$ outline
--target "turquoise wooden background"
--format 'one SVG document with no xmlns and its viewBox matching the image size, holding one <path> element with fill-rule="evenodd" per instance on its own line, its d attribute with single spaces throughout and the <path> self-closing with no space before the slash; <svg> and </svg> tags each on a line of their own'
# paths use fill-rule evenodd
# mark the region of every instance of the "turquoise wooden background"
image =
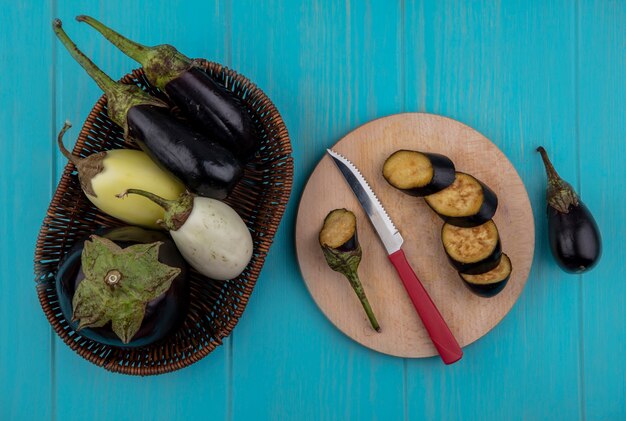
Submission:
<svg viewBox="0 0 626 421">
<path fill-rule="evenodd" d="M 0 419 L 104 420 L 109 419 L 280 419 L 613 420 L 626 419 L 626 275 L 624 270 L 626 103 L 626 2 L 614 0 L 496 1 L 269 1 L 159 0 L 103 2 L 0 0 L 0 128 Z M 135 39 L 148 44 L 171 42 L 188 55 L 218 60 L 248 76 L 269 94 L 283 115 L 293 140 L 296 169 L 292 200 L 249 306 L 235 331 L 220 349 L 190 368 L 156 378 L 131 378 L 106 372 L 79 358 L 54 335 L 38 305 L 33 282 L 32 258 L 36 234 L 64 164 L 52 141 L 65 118 L 75 122 L 74 137 L 100 92 L 53 38 L 49 22 L 58 15 L 81 47 L 112 76 L 119 77 L 135 65 L 73 17 L 83 13 L 94 15 Z M 476 128 L 496 143 L 512 161 L 527 186 L 535 213 L 537 240 L 534 264 L 526 289 L 511 313 L 487 336 L 466 348 L 463 361 L 445 368 L 438 359 L 405 360 L 374 353 L 345 338 L 320 314 L 302 282 L 294 256 L 293 231 L 297 203 L 306 178 L 327 147 L 367 120 L 403 111 L 426 111 L 452 117 Z M 600 266 L 585 276 L 563 275 L 548 254 L 544 214 L 543 171 L 534 147 L 544 143 L 563 176 L 576 186 L 598 220 L 604 236 L 605 252 Z"/>
</svg>

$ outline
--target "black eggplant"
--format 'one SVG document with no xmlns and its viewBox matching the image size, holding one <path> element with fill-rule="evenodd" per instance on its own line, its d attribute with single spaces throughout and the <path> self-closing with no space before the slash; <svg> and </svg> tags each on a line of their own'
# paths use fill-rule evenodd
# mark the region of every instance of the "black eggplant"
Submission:
<svg viewBox="0 0 626 421">
<path fill-rule="evenodd" d="M 549 241 L 552 253 L 558 264 L 564 270 L 571 273 L 582 273 L 594 267 L 600 259 L 602 251 L 601 235 L 595 219 L 571 186 L 560 177 L 550 161 L 544 148 L 539 146 L 538 151 L 541 155 L 547 173 L 548 185 L 546 193 Z"/>
<path fill-rule="evenodd" d="M 373 329 L 380 332 L 380 326 L 375 316 L 358 275 L 358 269 L 362 256 L 362 250 L 358 240 L 356 218 L 352 212 L 346 209 L 336 209 L 328 213 L 319 234 L 319 242 L 326 260 L 331 269 L 342 274 L 347 278 L 361 303 L 365 311 Z"/>
<path fill-rule="evenodd" d="M 499 264 L 502 254 L 501 244 L 497 228 L 494 222 L 491 220 L 481 225 L 467 228 L 460 227 L 447 223 L 443 225 L 441 235 L 443 246 L 451 264 L 457 271 L 468 274 L 478 274 L 487 272 L 495 268 Z"/>
<path fill-rule="evenodd" d="M 88 24 L 98 31 L 125 54 L 141 64 L 149 81 L 167 94 L 208 136 L 228 149 L 241 159 L 246 160 L 254 154 L 259 146 L 259 141 L 252 118 L 240 100 L 230 91 L 216 81 L 203 70 L 196 67 L 194 61 L 180 53 L 172 45 L 161 45 L 150 47 L 139 44 L 126 38 L 89 16 L 77 16 L 77 20 Z"/>
<path fill-rule="evenodd" d="M 499 264 L 493 270 L 480 274 L 473 274 L 458 273 L 466 286 L 474 293 L 482 297 L 493 297 L 502 291 L 510 278 L 512 267 L 509 257 L 503 253 Z"/>
<path fill-rule="evenodd" d="M 230 151 L 190 128 L 170 114 L 165 103 L 151 96 L 136 86 L 115 82 L 103 72 L 77 48 L 64 31 L 60 20 L 56 19 L 53 23 L 54 32 L 73 57 L 87 72 L 105 93 L 108 101 L 108 113 L 112 121 L 124 128 L 125 137 L 132 139 L 162 167 L 177 177 L 192 191 L 200 195 L 218 199 L 225 199 L 242 175 L 243 171 L 241 164 Z"/>
<path fill-rule="evenodd" d="M 398 150 L 388 157 L 383 166 L 383 175 L 387 182 L 396 188 L 412 196 L 427 196 L 438 192 L 450 186 L 455 181 L 455 168 L 453 163 L 449 158 L 444 155 L 407 150 Z"/>
<path fill-rule="evenodd" d="M 455 179 L 451 185 L 444 189 L 438 192 L 425 197 L 426 203 L 447 223 L 462 227 L 471 227 L 483 224 L 491 219 L 495 214 L 498 204 L 498 199 L 496 194 L 486 185 L 474 177 L 468 174 L 460 172 L 456 172 Z"/>
<path fill-rule="evenodd" d="M 148 345 L 162 339 L 179 327 L 187 314 L 189 299 L 189 287 L 187 277 L 188 272 L 187 265 L 171 239 L 165 233 L 134 227 L 120 227 L 96 232 L 96 237 L 107 239 L 124 249 L 139 244 L 152 244 L 156 242 L 162 242 L 158 249 L 158 261 L 168 267 L 178 269 L 178 273 L 167 290 L 146 303 L 141 325 L 132 337 L 121 338 L 114 330 L 110 321 L 99 327 L 95 320 L 77 320 L 73 305 L 77 289 L 85 279 L 82 262 L 85 243 L 90 241 L 89 237 L 82 238 L 68 251 L 59 265 L 56 275 L 56 288 L 61 311 L 72 328 L 79 331 L 82 336 L 107 345 L 132 348 Z M 111 285 L 113 289 L 121 287 L 125 280 L 122 275 L 118 287 Z"/>
</svg>

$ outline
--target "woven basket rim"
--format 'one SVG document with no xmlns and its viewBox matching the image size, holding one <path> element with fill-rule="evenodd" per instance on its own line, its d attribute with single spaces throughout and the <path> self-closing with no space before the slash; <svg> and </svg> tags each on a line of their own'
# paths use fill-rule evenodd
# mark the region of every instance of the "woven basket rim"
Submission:
<svg viewBox="0 0 626 421">
<path fill-rule="evenodd" d="M 65 318 L 51 305 L 50 288 L 50 273 L 46 274 L 40 267 L 47 258 L 43 250 L 50 231 L 50 224 L 55 218 L 55 211 L 67 189 L 75 171 L 74 165 L 69 161 L 65 167 L 44 218 L 37 240 L 34 260 L 38 297 L 43 311 L 52 327 L 59 336 L 70 348 L 89 361 L 110 371 L 133 375 L 153 375 L 166 373 L 184 368 L 204 358 L 222 343 L 222 339 L 230 334 L 247 306 L 248 300 L 256 284 L 268 252 L 285 211 L 291 193 L 293 181 L 293 162 L 290 138 L 282 117 L 274 104 L 265 93 L 246 77 L 218 63 L 198 58 L 197 63 L 202 66 L 210 73 L 222 74 L 227 81 L 232 85 L 231 89 L 244 89 L 246 98 L 252 98 L 256 107 L 263 108 L 263 115 L 269 115 L 274 141 L 280 144 L 282 154 L 271 157 L 283 162 L 281 169 L 285 177 L 280 188 L 272 186 L 269 191 L 277 194 L 278 199 L 272 206 L 273 214 L 268 228 L 259 245 L 259 255 L 251 277 L 247 278 L 241 298 L 228 321 L 210 342 L 185 358 L 162 365 L 140 367 L 121 365 L 116 361 L 109 361 L 91 352 L 81 352 L 82 345 L 75 337 L 71 328 L 61 325 Z M 91 126 L 106 105 L 106 96 L 102 95 L 93 107 L 84 122 L 74 148 L 74 152 L 82 150 L 85 146 Z M 143 76 L 143 70 L 139 68 L 124 76 L 121 81 L 125 83 L 133 83 L 138 77 Z M 44 274 L 48 280 L 43 282 Z M 258 123 L 265 125 L 265 121 Z"/>
</svg>

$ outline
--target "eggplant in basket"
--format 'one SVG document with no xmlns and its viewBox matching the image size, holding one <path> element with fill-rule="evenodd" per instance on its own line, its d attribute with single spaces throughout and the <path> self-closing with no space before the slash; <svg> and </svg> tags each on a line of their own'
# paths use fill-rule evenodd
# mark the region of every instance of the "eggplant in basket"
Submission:
<svg viewBox="0 0 626 421">
<path fill-rule="evenodd" d="M 85 337 L 107 345 L 131 348 L 145 346 L 163 339 L 177 328 L 186 316 L 189 302 L 189 287 L 187 279 L 187 265 L 171 240 L 164 233 L 133 227 L 121 227 L 103 231 L 77 242 L 66 254 L 60 264 L 56 276 L 56 288 L 61 311 L 71 327 Z"/>
<path fill-rule="evenodd" d="M 175 118 L 168 109 L 167 104 L 151 96 L 136 86 L 115 82 L 80 51 L 63 30 L 61 20 L 55 19 L 53 23 L 54 32 L 75 60 L 85 69 L 107 96 L 109 117 L 115 123 L 124 128 L 125 136 L 131 138 L 158 163 L 182 181 L 189 189 L 198 194 L 218 199 L 225 199 L 243 174 L 242 165 L 232 153 L 219 144 L 210 140 Z"/>
<path fill-rule="evenodd" d="M 142 45 L 128 39 L 91 17 L 82 15 L 77 17 L 78 21 L 87 23 L 98 31 L 125 54 L 141 64 L 150 83 L 162 90 L 210 137 L 234 153 L 240 159 L 247 160 L 255 153 L 259 146 L 259 141 L 252 118 L 240 100 L 230 91 L 216 81 L 203 70 L 196 67 L 193 60 L 183 55 L 172 46 L 167 44 L 150 47 Z"/>
</svg>

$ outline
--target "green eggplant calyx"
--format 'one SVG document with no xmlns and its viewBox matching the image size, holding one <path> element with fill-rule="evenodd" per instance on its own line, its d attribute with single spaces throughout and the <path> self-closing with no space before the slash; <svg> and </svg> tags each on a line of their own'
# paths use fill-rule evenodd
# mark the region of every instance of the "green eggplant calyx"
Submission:
<svg viewBox="0 0 626 421">
<path fill-rule="evenodd" d="M 150 48 L 146 57 L 142 64 L 148 80 L 161 90 L 164 90 L 166 85 L 172 80 L 177 78 L 183 73 L 191 68 L 192 64 L 191 60 L 182 54 L 171 45 L 165 44 Z"/>
<path fill-rule="evenodd" d="M 137 86 L 133 85 L 128 85 L 116 82 L 116 87 L 105 92 L 107 99 L 107 111 L 110 119 L 124 129 L 124 138 L 129 140 L 129 131 L 127 119 L 128 112 L 132 107 L 142 105 L 149 105 L 166 108 L 169 108 L 166 103 L 152 96 Z"/>
<path fill-rule="evenodd" d="M 537 150 L 541 155 L 545 168 L 548 180 L 548 185 L 546 193 L 546 198 L 549 205 L 561 213 L 569 213 L 570 207 L 579 205 L 579 197 L 570 184 L 565 181 L 560 177 L 547 155 L 546 150 L 542 147 L 538 147 Z"/>
<path fill-rule="evenodd" d="M 92 62 L 76 45 L 65 32 L 62 27 L 62 22 L 58 19 L 53 20 L 53 30 L 58 38 L 78 64 L 82 66 L 89 75 L 105 93 L 107 98 L 108 115 L 111 120 L 124 129 L 125 137 L 128 138 L 127 114 L 130 108 L 139 105 L 151 105 L 163 107 L 167 107 L 167 104 L 151 96 L 135 85 L 129 85 L 116 82 L 112 79 Z"/>
<path fill-rule="evenodd" d="M 138 189 L 129 189 L 116 196 L 119 198 L 123 198 L 130 194 L 136 194 L 147 198 L 163 208 L 165 211 L 164 219 L 160 222 L 163 227 L 170 231 L 175 231 L 182 227 L 187 220 L 193 209 L 194 201 L 194 195 L 188 192 L 184 192 L 176 200 L 167 200 L 153 193 Z"/>
<path fill-rule="evenodd" d="M 94 197 L 97 197 L 92 184 L 92 179 L 104 170 L 103 162 L 106 157 L 107 152 L 100 152 L 85 158 L 80 157 L 67 150 L 63 143 L 63 137 L 67 131 L 71 128 L 71 123 L 67 120 L 58 135 L 57 140 L 58 145 L 61 152 L 68 160 L 74 164 L 77 170 L 80 184 L 82 189 L 85 193 Z"/>
<path fill-rule="evenodd" d="M 374 330 L 380 332 L 380 326 L 375 316 L 358 275 L 358 269 L 362 256 L 362 250 L 359 244 L 354 250 L 348 251 L 343 251 L 335 249 L 331 247 L 322 245 L 322 250 L 329 267 L 333 270 L 342 274 L 347 278 L 360 301 Z"/>
<path fill-rule="evenodd" d="M 83 15 L 75 17 L 78 21 L 86 23 L 102 34 L 108 40 L 125 54 L 141 64 L 146 75 L 151 84 L 163 90 L 168 83 L 192 67 L 192 61 L 177 50 L 173 46 L 166 44 L 149 47 L 135 42 L 123 36 L 92 17 Z"/>
<path fill-rule="evenodd" d="M 72 301 L 73 322 L 78 322 L 77 329 L 101 327 L 110 322 L 113 331 L 123 343 L 129 343 L 139 330 L 143 321 L 147 304 L 169 290 L 173 281 L 180 273 L 182 269 L 165 265 L 159 261 L 159 252 L 162 242 L 132 245 L 123 249 L 110 240 L 93 234 L 85 243 L 81 258 L 81 267 L 86 277 L 79 283 Z"/>
</svg>

